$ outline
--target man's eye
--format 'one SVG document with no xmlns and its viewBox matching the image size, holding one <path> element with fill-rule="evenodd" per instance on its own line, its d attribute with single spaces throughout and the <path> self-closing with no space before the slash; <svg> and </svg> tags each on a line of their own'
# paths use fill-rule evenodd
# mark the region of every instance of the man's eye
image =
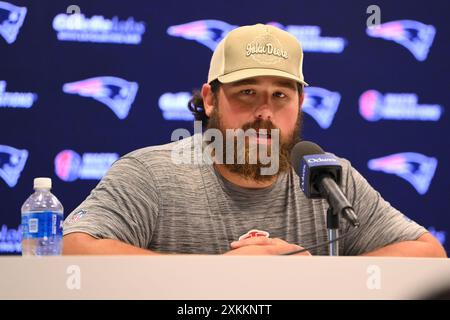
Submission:
<svg viewBox="0 0 450 320">
<path fill-rule="evenodd" d="M 255 93 L 255 91 L 251 89 L 247 89 L 243 90 L 240 92 L 246 95 L 251 95 Z"/>
<path fill-rule="evenodd" d="M 276 92 L 275 91 L 274 96 L 281 98 L 285 98 L 286 96 L 284 93 L 280 92 Z"/>
</svg>

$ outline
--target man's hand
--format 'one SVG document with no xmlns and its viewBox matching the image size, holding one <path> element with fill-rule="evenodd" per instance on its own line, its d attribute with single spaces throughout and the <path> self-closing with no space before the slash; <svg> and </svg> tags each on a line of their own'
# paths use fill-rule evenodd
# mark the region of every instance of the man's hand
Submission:
<svg viewBox="0 0 450 320">
<path fill-rule="evenodd" d="M 231 243 L 231 250 L 225 253 L 225 255 L 277 255 L 303 249 L 302 247 L 294 244 L 291 244 L 281 239 L 277 238 L 269 238 L 261 236 L 237 241 Z M 295 255 L 311 256 L 311 254 L 307 251 Z"/>
</svg>

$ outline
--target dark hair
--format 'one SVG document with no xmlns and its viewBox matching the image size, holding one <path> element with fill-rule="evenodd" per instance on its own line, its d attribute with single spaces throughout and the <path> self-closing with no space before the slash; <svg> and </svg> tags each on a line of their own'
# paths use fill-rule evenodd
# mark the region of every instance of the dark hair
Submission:
<svg viewBox="0 0 450 320">
<path fill-rule="evenodd" d="M 200 90 L 195 90 L 192 97 L 188 103 L 188 108 L 194 116 L 195 120 L 202 121 L 202 127 L 206 127 L 208 123 L 209 117 L 207 116 L 205 111 L 203 99 Z M 217 79 L 210 82 L 211 90 L 214 96 L 214 101 L 217 102 L 217 95 L 220 87 L 220 83 Z"/>
<path fill-rule="evenodd" d="M 192 97 L 188 103 L 188 108 L 194 116 L 195 120 L 202 121 L 202 126 L 207 128 L 209 117 L 207 116 L 205 111 L 203 99 L 200 90 L 195 90 Z M 218 103 L 218 94 L 220 87 L 221 83 L 216 79 L 210 83 L 211 88 L 214 98 L 214 103 Z M 300 97 L 303 93 L 303 85 L 297 82 L 297 87 Z"/>
</svg>

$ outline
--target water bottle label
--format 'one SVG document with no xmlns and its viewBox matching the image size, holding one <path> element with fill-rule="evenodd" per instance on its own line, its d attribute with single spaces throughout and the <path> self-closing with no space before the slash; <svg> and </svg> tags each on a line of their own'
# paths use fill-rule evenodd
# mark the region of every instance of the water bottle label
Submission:
<svg viewBox="0 0 450 320">
<path fill-rule="evenodd" d="M 56 212 L 48 211 L 42 212 L 36 212 L 24 213 L 22 216 L 22 224 L 23 238 L 28 239 L 41 238 L 55 236 L 62 236 L 62 214 Z"/>
</svg>

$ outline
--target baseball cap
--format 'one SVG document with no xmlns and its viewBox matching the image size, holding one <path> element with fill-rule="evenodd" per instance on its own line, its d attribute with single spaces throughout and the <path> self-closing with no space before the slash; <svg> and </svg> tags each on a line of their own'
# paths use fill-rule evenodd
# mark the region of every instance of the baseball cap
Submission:
<svg viewBox="0 0 450 320">
<path fill-rule="evenodd" d="M 300 42 L 291 34 L 281 29 L 271 25 L 257 24 L 255 25 L 239 27 L 229 32 L 216 48 L 211 59 L 210 67 L 208 75 L 208 84 L 217 79 L 222 83 L 228 83 L 237 81 L 252 77 L 261 76 L 277 76 L 292 79 L 307 86 L 302 72 L 303 54 L 302 48 Z"/>
</svg>

